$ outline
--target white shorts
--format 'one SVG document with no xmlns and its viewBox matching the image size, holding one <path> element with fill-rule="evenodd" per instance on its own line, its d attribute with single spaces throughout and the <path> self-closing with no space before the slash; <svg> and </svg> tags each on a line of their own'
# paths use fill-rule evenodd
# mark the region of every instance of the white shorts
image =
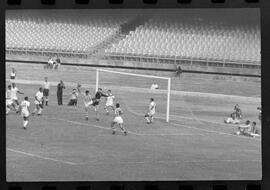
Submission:
<svg viewBox="0 0 270 190">
<path fill-rule="evenodd" d="M 40 103 L 40 102 L 36 100 L 34 101 L 35 105 L 39 105 L 43 103 Z"/>
<path fill-rule="evenodd" d="M 12 105 L 13 101 L 10 99 L 6 99 L 6 106 L 8 106 Z"/>
<path fill-rule="evenodd" d="M 85 103 L 85 108 L 88 108 L 91 104 L 92 106 L 93 101 L 88 102 L 86 103 L 85 101 L 84 105 Z"/>
<path fill-rule="evenodd" d="M 123 120 L 122 117 L 118 116 L 114 118 L 113 122 L 116 122 L 118 124 L 123 124 Z"/>
<path fill-rule="evenodd" d="M 155 113 L 155 111 L 151 111 L 147 114 L 150 116 L 153 116 Z"/>
<path fill-rule="evenodd" d="M 29 117 L 30 113 L 27 111 L 22 111 L 21 113 L 22 117 Z"/>
<path fill-rule="evenodd" d="M 105 106 L 108 107 L 114 107 L 114 104 L 111 102 L 106 102 Z"/>
<path fill-rule="evenodd" d="M 14 101 L 19 100 L 17 99 L 19 98 L 15 97 L 10 100 Z"/>
</svg>

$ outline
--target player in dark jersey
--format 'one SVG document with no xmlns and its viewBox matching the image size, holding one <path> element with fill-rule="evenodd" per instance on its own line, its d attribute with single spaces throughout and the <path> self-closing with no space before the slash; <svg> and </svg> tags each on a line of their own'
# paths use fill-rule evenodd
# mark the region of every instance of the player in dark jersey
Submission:
<svg viewBox="0 0 270 190">
<path fill-rule="evenodd" d="M 94 98 L 92 99 L 93 101 L 92 105 L 94 106 L 94 110 L 96 114 L 96 120 L 99 121 L 99 119 L 97 115 L 98 115 L 97 109 L 97 105 L 98 106 L 102 96 L 104 97 L 108 97 L 108 95 L 103 93 L 101 88 L 98 88 L 98 91 L 96 93 Z"/>
</svg>

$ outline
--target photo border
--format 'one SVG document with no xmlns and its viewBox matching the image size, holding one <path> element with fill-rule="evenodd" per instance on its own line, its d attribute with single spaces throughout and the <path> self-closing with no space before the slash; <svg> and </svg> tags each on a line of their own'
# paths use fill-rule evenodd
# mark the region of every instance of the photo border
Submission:
<svg viewBox="0 0 270 190">
<path fill-rule="evenodd" d="M 270 157 L 270 138 L 266 136 L 270 134 L 270 102 L 270 90 L 268 82 L 270 79 L 269 69 L 270 57 L 270 0 L 225 0 L 225 3 L 211 3 L 219 0 L 159 0 L 153 4 L 143 2 L 155 2 L 155 0 L 123 0 L 122 4 L 112 3 L 120 0 L 89 0 L 89 4 L 77 4 L 75 3 L 84 0 L 6 0 L 1 2 L 0 7 L 4 9 L 0 11 L 1 15 L 0 33 L 1 47 L 0 59 L 1 65 L 1 73 L 2 81 L 1 85 L 3 90 L 1 94 L 2 98 L 1 104 L 2 122 L 6 124 L 4 104 L 5 70 L 5 10 L 12 9 L 102 9 L 100 8 L 108 9 L 121 8 L 125 9 L 164 8 L 252 8 L 260 8 L 261 18 L 261 87 L 262 113 L 263 111 L 262 123 L 262 180 L 239 181 L 237 180 L 229 181 L 148 181 L 136 182 L 132 181 L 102 182 L 95 181 L 71 182 L 6 182 L 6 132 L 5 125 L 0 126 L 0 189 L 11 189 L 9 190 L 30 189 L 58 190 L 65 189 L 79 189 L 83 190 L 90 189 L 92 190 L 97 189 L 147 189 L 151 190 L 156 189 L 184 190 L 192 189 L 219 190 L 217 189 L 238 190 L 260 189 L 265 190 L 270 189 L 270 164 L 268 164 Z M 42 2 L 56 2 L 53 4 L 42 4 Z M 15 3 L 20 1 L 20 5 Z"/>
</svg>

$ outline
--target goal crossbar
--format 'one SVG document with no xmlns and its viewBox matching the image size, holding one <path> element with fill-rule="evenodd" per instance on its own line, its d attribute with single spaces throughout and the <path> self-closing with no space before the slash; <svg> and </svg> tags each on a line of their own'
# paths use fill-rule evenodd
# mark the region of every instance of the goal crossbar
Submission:
<svg viewBox="0 0 270 190">
<path fill-rule="evenodd" d="M 151 75 L 138 74 L 125 72 L 115 71 L 108 70 L 104 69 L 97 69 L 97 71 L 101 71 L 108 72 L 112 73 L 125 75 L 136 76 L 149 78 L 153 78 L 162 79 L 168 80 L 171 78 L 167 77 L 163 77 Z"/>
<path fill-rule="evenodd" d="M 163 79 L 168 81 L 167 96 L 167 101 L 166 118 L 166 122 L 169 122 L 170 103 L 171 84 L 171 78 L 167 77 L 163 77 L 151 75 L 138 74 L 125 72 L 115 71 L 103 69 L 97 69 L 96 72 L 96 91 L 98 90 L 99 82 L 99 72 L 105 72 L 117 74 L 133 76 L 140 77 L 150 78 Z"/>
</svg>

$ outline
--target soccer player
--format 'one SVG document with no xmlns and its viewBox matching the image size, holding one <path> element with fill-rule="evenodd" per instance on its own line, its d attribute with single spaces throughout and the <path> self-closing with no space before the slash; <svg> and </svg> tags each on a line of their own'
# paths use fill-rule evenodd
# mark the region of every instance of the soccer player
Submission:
<svg viewBox="0 0 270 190">
<path fill-rule="evenodd" d="M 111 92 L 111 90 L 108 90 L 106 102 L 104 110 L 105 109 L 106 110 L 106 114 L 109 115 L 109 113 L 108 108 L 110 107 L 113 111 L 114 109 L 114 102 L 113 102 L 115 97 Z"/>
<path fill-rule="evenodd" d="M 238 130 L 236 133 L 236 135 L 241 135 L 239 134 L 246 135 L 248 134 L 248 130 L 249 132 L 251 127 L 251 122 L 248 120 L 247 120 L 244 125 L 239 125 Z"/>
<path fill-rule="evenodd" d="M 17 93 L 22 94 L 24 94 L 17 88 L 15 83 L 12 83 L 11 89 L 10 90 L 10 94 L 12 102 L 15 103 L 14 106 L 17 114 L 18 112 L 19 114 L 19 109 L 18 111 L 19 105 L 20 105 L 18 100 Z"/>
<path fill-rule="evenodd" d="M 27 125 L 29 121 L 30 109 L 29 111 L 30 103 L 28 100 L 28 97 L 25 97 L 23 101 L 22 101 L 20 105 L 21 113 L 23 120 L 23 129 L 26 129 Z"/>
<path fill-rule="evenodd" d="M 63 96 L 63 89 L 65 89 L 65 86 L 62 80 L 60 80 L 60 82 L 57 86 L 57 97 L 58 105 L 61 105 L 59 106 L 63 105 L 63 100 L 62 102 Z"/>
<path fill-rule="evenodd" d="M 94 110 L 96 114 L 96 120 L 99 121 L 99 118 L 97 117 L 98 113 L 97 111 L 97 107 L 99 104 L 100 100 L 102 96 L 105 97 L 109 97 L 107 95 L 103 93 L 101 88 L 98 88 L 98 90 L 95 95 L 95 98 L 93 98 L 93 102 L 92 105 L 94 106 Z"/>
<path fill-rule="evenodd" d="M 71 97 L 69 102 L 68 105 L 69 106 L 77 106 L 78 94 L 77 90 L 74 88 L 71 93 Z"/>
<path fill-rule="evenodd" d="M 88 90 L 86 90 L 84 95 L 84 99 L 85 111 L 85 119 L 88 120 L 88 114 L 90 105 L 94 104 L 93 103 L 91 96 Z"/>
<path fill-rule="evenodd" d="M 43 93 L 45 101 L 45 105 L 48 106 L 48 102 L 49 92 L 50 86 L 50 82 L 48 82 L 48 78 L 46 77 L 44 78 L 45 80 L 43 84 Z"/>
<path fill-rule="evenodd" d="M 15 106 L 11 98 L 11 85 L 8 85 L 8 88 L 6 92 L 6 115 L 7 115 L 13 107 L 14 111 L 15 109 L 16 111 Z"/>
<path fill-rule="evenodd" d="M 42 114 L 43 106 L 43 102 L 44 104 L 43 99 L 44 101 L 43 89 L 40 87 L 38 92 L 36 93 L 34 102 L 35 106 L 35 108 L 33 112 L 32 111 L 32 115 L 35 115 L 36 111 L 38 113 L 36 114 L 40 116 Z"/>
<path fill-rule="evenodd" d="M 12 68 L 12 70 L 10 74 L 10 77 L 11 81 L 16 79 L 16 72 L 15 68 Z"/>
<path fill-rule="evenodd" d="M 118 103 L 116 103 L 115 116 L 115 117 L 111 124 L 111 127 L 113 131 L 112 134 L 115 134 L 116 131 L 115 124 L 118 124 L 121 129 L 124 133 L 124 135 L 127 135 L 127 131 L 123 126 L 123 121 L 122 116 L 123 112 L 121 108 L 120 109 L 120 104 Z"/>
<path fill-rule="evenodd" d="M 156 103 L 155 103 L 153 98 L 150 98 L 149 110 L 147 114 L 145 116 L 146 121 L 147 119 L 147 124 L 153 123 L 156 106 Z"/>
</svg>

